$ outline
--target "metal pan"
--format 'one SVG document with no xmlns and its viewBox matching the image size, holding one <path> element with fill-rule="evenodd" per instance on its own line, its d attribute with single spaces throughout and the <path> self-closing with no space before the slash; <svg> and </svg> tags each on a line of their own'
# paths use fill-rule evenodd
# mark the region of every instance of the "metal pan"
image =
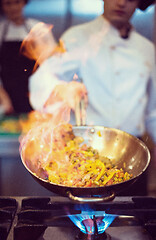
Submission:
<svg viewBox="0 0 156 240">
<path fill-rule="evenodd" d="M 80 203 L 93 202 L 97 202 L 108 201 L 113 200 L 116 195 L 126 189 L 138 179 L 141 175 L 147 168 L 150 162 L 150 154 L 148 149 L 142 141 L 135 137 L 123 131 L 116 129 L 99 126 L 78 126 L 80 127 L 73 126 L 74 135 L 83 137 L 86 144 L 98 150 L 99 150 L 100 154 L 112 159 L 115 159 L 116 166 L 119 168 L 123 168 L 123 170 L 133 174 L 133 178 L 127 181 L 107 186 L 99 187 L 69 187 L 62 185 L 57 185 L 49 182 L 43 178 L 44 174 L 43 170 L 37 171 L 33 165 L 29 160 L 25 161 L 23 158 L 21 152 L 21 158 L 24 165 L 29 172 L 42 186 L 51 191 L 62 196 L 68 196 L 72 200 Z"/>
</svg>

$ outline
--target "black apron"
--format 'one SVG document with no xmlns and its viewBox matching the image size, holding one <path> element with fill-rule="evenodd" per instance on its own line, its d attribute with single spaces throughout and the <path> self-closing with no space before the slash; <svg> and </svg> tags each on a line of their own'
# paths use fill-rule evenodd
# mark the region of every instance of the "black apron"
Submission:
<svg viewBox="0 0 156 240">
<path fill-rule="evenodd" d="M 22 41 L 5 41 L 5 37 L 8 30 L 9 23 L 7 23 L 5 27 L 4 27 L 2 43 L 1 42 L 0 54 L 1 76 L 2 82 L 5 89 L 11 98 L 14 109 L 17 114 L 30 112 L 32 109 L 29 103 L 28 86 L 28 81 L 29 77 L 32 73 L 35 62 L 31 60 L 20 54 L 20 49 Z M 25 24 L 26 31 L 29 32 L 29 30 Z"/>
</svg>

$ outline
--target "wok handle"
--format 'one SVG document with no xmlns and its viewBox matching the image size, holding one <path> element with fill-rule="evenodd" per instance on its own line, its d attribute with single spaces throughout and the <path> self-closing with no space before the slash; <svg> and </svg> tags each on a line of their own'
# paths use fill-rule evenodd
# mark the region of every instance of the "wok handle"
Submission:
<svg viewBox="0 0 156 240">
<path fill-rule="evenodd" d="M 70 200 L 80 203 L 92 203 L 97 202 L 95 203 L 100 202 L 105 202 L 113 200 L 115 197 L 115 193 L 113 193 L 115 192 L 111 193 L 111 195 L 104 197 L 89 197 L 85 198 L 84 196 L 84 198 L 82 197 L 74 196 L 69 190 L 67 193 L 67 197 L 68 196 Z"/>
</svg>

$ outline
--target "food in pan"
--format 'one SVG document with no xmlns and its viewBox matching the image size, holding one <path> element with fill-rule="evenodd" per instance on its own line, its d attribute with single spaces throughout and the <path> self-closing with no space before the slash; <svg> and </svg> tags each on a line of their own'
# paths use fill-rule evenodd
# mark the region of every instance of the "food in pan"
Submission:
<svg viewBox="0 0 156 240">
<path fill-rule="evenodd" d="M 58 184 L 69 186 L 82 187 L 93 187 L 109 185 L 115 184 L 121 182 L 128 180 L 133 176 L 128 173 L 123 171 L 123 169 L 118 169 L 113 163 L 113 161 L 106 157 L 100 156 L 97 150 L 93 149 L 92 147 L 88 147 L 86 144 L 82 144 L 84 140 L 80 137 L 75 137 L 74 135 L 73 139 L 69 140 L 61 151 L 61 154 L 65 155 L 67 164 L 60 165 L 55 159 L 51 159 L 47 165 L 45 165 L 45 169 L 48 175 L 48 180 L 53 183 Z M 60 152 L 55 151 L 55 156 L 60 155 Z"/>
<path fill-rule="evenodd" d="M 47 140 L 47 144 L 40 144 L 39 139 L 35 141 L 34 140 L 29 143 L 25 146 L 24 155 L 23 155 L 25 160 L 29 159 L 35 164 L 36 168 L 41 169 L 45 172 L 45 179 L 54 184 L 67 186 L 72 187 L 96 187 L 110 185 L 118 183 L 129 180 L 133 176 L 121 168 L 119 169 L 114 165 L 113 160 L 105 156 L 101 156 L 97 150 L 85 144 L 83 137 L 75 136 L 72 130 L 72 125 L 68 124 L 64 124 L 55 129 L 53 137 L 53 143 L 49 145 Z M 46 158 L 44 153 L 48 152 L 46 153 Z"/>
</svg>

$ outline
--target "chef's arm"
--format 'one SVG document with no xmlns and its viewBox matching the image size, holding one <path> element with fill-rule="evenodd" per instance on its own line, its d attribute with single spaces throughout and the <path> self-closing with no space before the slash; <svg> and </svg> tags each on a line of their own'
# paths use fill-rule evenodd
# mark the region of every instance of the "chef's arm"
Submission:
<svg viewBox="0 0 156 240">
<path fill-rule="evenodd" d="M 29 84 L 30 102 L 34 110 L 45 111 L 51 112 L 52 108 L 56 102 L 61 102 L 66 103 L 72 110 L 74 107 L 73 103 L 76 95 L 80 98 L 83 97 L 87 98 L 86 88 L 83 84 L 72 80 L 75 73 L 78 73 L 77 68 L 78 70 L 78 61 L 70 58 L 71 55 L 69 55 L 66 53 L 61 56 L 54 56 L 46 60 L 29 79 Z"/>
<path fill-rule="evenodd" d="M 48 63 L 50 61 L 46 60 L 37 70 L 34 74 L 33 73 L 29 79 L 29 100 L 31 105 L 34 110 L 42 111 L 43 109 L 43 107 L 48 98 L 55 87 L 59 82 L 59 79 L 52 74 L 51 71 L 50 67 Z"/>
<path fill-rule="evenodd" d="M 10 98 L 8 94 L 3 87 L 1 83 L 0 84 L 0 102 L 1 112 L 3 112 L 5 114 L 13 113 L 14 111 L 12 103 Z"/>
</svg>

